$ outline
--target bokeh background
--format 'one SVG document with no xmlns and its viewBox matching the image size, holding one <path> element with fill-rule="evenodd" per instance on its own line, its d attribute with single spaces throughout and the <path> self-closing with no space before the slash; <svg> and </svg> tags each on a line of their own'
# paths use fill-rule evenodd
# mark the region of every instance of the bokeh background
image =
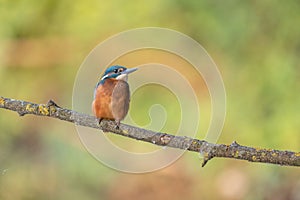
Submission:
<svg viewBox="0 0 300 200">
<path fill-rule="evenodd" d="M 300 2 L 295 0 L 286 2 L 264 1 L 156 1 L 128 3 L 124 1 L 32 0 L 18 0 L 14 1 L 2 0 L 0 4 L 0 96 L 42 103 L 52 99 L 62 106 L 71 108 L 73 83 L 80 65 L 86 56 L 97 44 L 116 33 L 133 28 L 156 26 L 174 29 L 192 37 L 205 47 L 218 66 L 223 77 L 227 95 L 227 117 L 219 143 L 230 143 L 235 140 L 244 145 L 300 151 L 300 94 L 300 68 L 299 64 L 300 46 Z M 277 166 L 224 159 L 212 159 L 205 168 L 201 168 L 199 156 L 194 153 L 187 153 L 171 166 L 156 172 L 145 174 L 124 174 L 104 166 L 90 155 L 81 143 L 73 124 L 51 119 L 28 116 L 22 118 L 10 111 L 0 110 L 0 199 L 198 199 L 300 199 L 300 172 L 298 168 Z M 137 95 L 135 105 L 136 112 L 141 112 L 139 121 L 147 120 L 143 102 L 149 99 L 149 95 Z M 179 122 L 176 117 L 168 122 L 170 130 Z M 157 91 L 164 102 L 163 91 Z M 147 56 L 148 61 L 157 56 Z"/>
</svg>

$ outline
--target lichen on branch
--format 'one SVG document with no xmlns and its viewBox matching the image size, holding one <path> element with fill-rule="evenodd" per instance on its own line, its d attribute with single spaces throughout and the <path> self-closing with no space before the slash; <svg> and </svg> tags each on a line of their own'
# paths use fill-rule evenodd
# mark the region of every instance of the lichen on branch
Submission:
<svg viewBox="0 0 300 200">
<path fill-rule="evenodd" d="M 55 118 L 73 123 L 80 126 L 84 126 L 102 130 L 106 132 L 109 132 L 138 140 L 151 143 L 155 145 L 164 146 L 196 152 L 200 153 L 204 157 L 202 166 L 205 166 L 209 160 L 215 157 L 219 157 L 246 160 L 252 162 L 257 162 L 300 167 L 300 152 L 285 151 L 270 149 L 266 149 L 243 146 L 234 141 L 231 145 L 223 144 L 216 144 L 210 143 L 204 140 L 200 140 L 188 137 L 180 136 L 175 136 L 170 134 L 152 131 L 124 124 L 121 124 L 119 128 L 116 128 L 115 123 L 109 120 L 102 120 L 100 124 L 98 123 L 98 119 L 92 116 L 61 107 L 57 105 L 54 101 L 49 100 L 47 104 L 38 104 L 4 97 L 0 97 L 0 108 L 1 108 L 17 112 L 21 116 L 29 114 Z"/>
</svg>

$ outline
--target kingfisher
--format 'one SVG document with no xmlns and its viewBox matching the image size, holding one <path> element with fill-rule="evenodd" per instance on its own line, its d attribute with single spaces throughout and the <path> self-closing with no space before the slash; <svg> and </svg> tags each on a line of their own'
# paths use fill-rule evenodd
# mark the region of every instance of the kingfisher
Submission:
<svg viewBox="0 0 300 200">
<path fill-rule="evenodd" d="M 137 68 L 131 68 L 127 69 L 126 67 L 118 65 L 114 65 L 107 68 L 102 76 L 100 80 L 96 85 L 94 92 L 94 99 L 92 105 L 92 109 L 94 114 L 99 120 L 99 125 L 102 119 L 106 119 L 115 120 L 116 124 L 116 128 L 119 128 L 120 121 L 124 119 L 128 112 L 130 99 L 130 94 L 129 85 L 127 82 L 128 78 L 128 74 L 129 74 L 137 70 Z"/>
</svg>

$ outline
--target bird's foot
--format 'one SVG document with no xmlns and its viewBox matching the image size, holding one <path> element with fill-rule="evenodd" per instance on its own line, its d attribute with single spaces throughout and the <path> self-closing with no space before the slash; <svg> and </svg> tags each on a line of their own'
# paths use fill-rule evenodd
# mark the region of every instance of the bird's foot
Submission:
<svg viewBox="0 0 300 200">
<path fill-rule="evenodd" d="M 107 129 L 105 126 L 101 126 L 101 122 L 102 122 L 104 118 L 98 118 L 98 125 L 100 128 L 100 130 L 101 128 L 104 133 L 106 133 L 110 131 L 108 130 Z"/>
<path fill-rule="evenodd" d="M 104 118 L 99 118 L 98 123 L 98 125 L 100 125 L 103 119 Z"/>
<path fill-rule="evenodd" d="M 119 129 L 120 129 L 120 120 L 116 120 L 116 127 L 114 128 Z"/>
</svg>

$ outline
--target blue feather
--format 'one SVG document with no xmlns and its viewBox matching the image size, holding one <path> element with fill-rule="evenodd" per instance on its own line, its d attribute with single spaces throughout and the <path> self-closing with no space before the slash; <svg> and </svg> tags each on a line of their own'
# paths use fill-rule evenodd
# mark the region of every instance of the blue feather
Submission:
<svg viewBox="0 0 300 200">
<path fill-rule="evenodd" d="M 96 96 L 96 91 L 99 86 L 99 85 L 103 85 L 106 79 L 112 78 L 116 78 L 121 74 L 119 73 L 115 73 L 115 70 L 118 70 L 119 68 L 123 68 L 123 70 L 126 70 L 127 68 L 123 66 L 117 65 L 113 65 L 115 66 L 108 67 L 105 71 L 101 78 L 101 79 L 96 85 L 94 91 L 94 100 Z"/>
</svg>

